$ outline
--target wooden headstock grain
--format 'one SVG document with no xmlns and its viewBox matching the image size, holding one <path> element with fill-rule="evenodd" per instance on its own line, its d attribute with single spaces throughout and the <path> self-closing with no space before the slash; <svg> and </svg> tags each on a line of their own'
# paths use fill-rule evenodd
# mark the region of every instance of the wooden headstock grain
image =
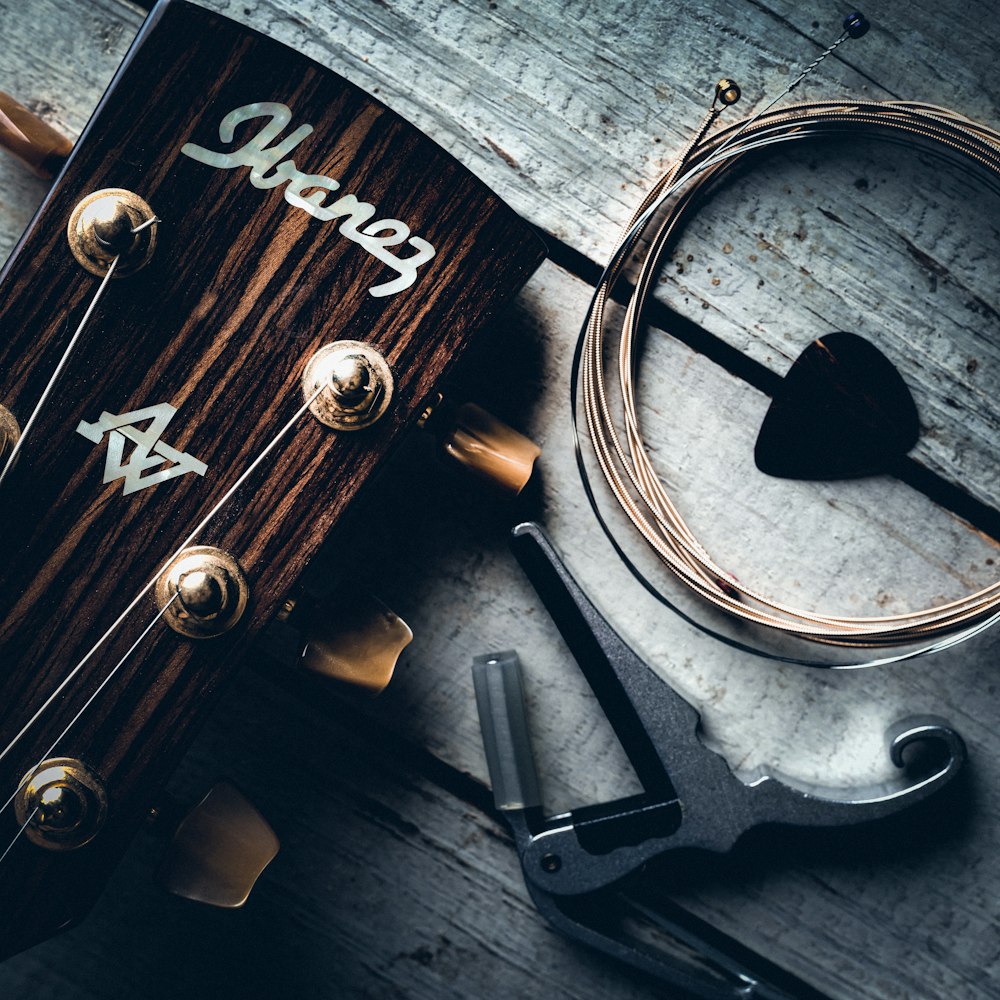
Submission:
<svg viewBox="0 0 1000 1000">
<path fill-rule="evenodd" d="M 21 838 L 0 868 L 0 955 L 9 956 L 77 920 L 86 912 L 248 643 L 273 614 L 314 552 L 478 329 L 512 296 L 542 259 L 542 245 L 523 222 L 448 154 L 371 97 L 299 54 L 219 16 L 174 0 L 157 5 L 0 280 L 0 402 L 23 424 L 43 392 L 100 279 L 80 268 L 66 241 L 67 220 L 81 197 L 101 188 L 126 188 L 146 198 L 159 218 L 156 250 L 147 266 L 126 278 L 113 278 L 0 491 L 6 546 L 0 580 L 0 752 L 110 628 L 111 632 L 65 690 L 0 760 L 0 803 L 49 750 L 84 761 L 102 779 L 108 794 L 107 822 L 89 845 L 53 852 Z M 197 543 L 221 547 L 238 558 L 250 584 L 250 607 L 236 630 L 212 639 L 186 639 L 158 622 L 63 740 L 56 739 L 151 621 L 157 610 L 148 593 L 115 629 L 114 622 L 192 529 L 264 449 L 303 402 L 300 380 L 306 361 L 322 344 L 345 339 L 368 342 L 384 353 L 396 384 L 385 418 L 363 431 L 337 433 L 305 414 L 199 536 Z M 125 494 L 121 478 L 103 484 L 109 436 L 96 443 L 78 431 L 79 425 L 164 404 L 177 409 L 159 440 L 205 465 L 204 474 L 184 474 Z M 220 139 L 220 123 L 228 113 L 251 104 L 282 105 L 291 115 L 278 143 L 304 124 L 313 128 L 287 155 L 284 182 L 253 186 L 249 166 L 217 167 L 181 150 L 187 144 L 223 154 L 246 146 L 274 114 L 237 123 L 231 143 Z M 370 248 L 389 237 L 400 257 L 421 249 L 390 230 L 364 230 L 382 219 L 397 220 L 434 250 L 407 287 L 384 293 L 402 274 Z M 333 203 L 350 195 L 375 209 L 347 235 L 351 213 L 326 220 L 293 200 Z M 12 808 L 0 815 L 3 846 L 18 832 Z"/>
</svg>

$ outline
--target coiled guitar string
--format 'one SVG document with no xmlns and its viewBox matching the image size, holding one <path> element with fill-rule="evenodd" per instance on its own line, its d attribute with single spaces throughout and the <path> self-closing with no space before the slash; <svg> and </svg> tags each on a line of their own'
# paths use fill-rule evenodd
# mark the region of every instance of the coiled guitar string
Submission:
<svg viewBox="0 0 1000 1000">
<path fill-rule="evenodd" d="M 651 593 L 695 626 L 732 646 L 768 658 L 811 666 L 845 668 L 881 665 L 945 649 L 984 630 L 1000 618 L 1000 581 L 965 597 L 921 611 L 878 617 L 853 617 L 802 610 L 772 598 L 732 577 L 711 557 L 692 532 L 655 471 L 643 442 L 634 387 L 637 374 L 636 346 L 642 309 L 658 276 L 664 253 L 708 188 L 719 183 L 749 154 L 783 143 L 862 135 L 899 142 L 909 147 L 919 144 L 986 171 L 992 187 L 1000 186 L 1000 133 L 950 110 L 912 101 L 868 102 L 812 102 L 780 110 L 770 109 L 837 45 L 833 45 L 765 110 L 705 138 L 722 109 L 714 105 L 687 150 L 653 187 L 629 222 L 593 296 L 579 339 L 573 365 L 572 392 L 574 430 L 577 426 L 577 399 L 580 386 L 588 430 L 600 469 L 627 517 L 663 563 L 696 594 L 736 618 L 826 645 L 874 648 L 924 643 L 920 648 L 880 658 L 844 664 L 777 654 L 721 634 L 683 612 L 652 583 L 626 554 L 598 507 L 577 440 L 577 460 L 589 499 L 604 530 L 627 567 Z M 604 362 L 606 308 L 633 254 L 640 258 L 634 288 L 628 293 L 618 346 L 618 383 L 622 401 L 623 441 L 610 411 Z"/>
</svg>

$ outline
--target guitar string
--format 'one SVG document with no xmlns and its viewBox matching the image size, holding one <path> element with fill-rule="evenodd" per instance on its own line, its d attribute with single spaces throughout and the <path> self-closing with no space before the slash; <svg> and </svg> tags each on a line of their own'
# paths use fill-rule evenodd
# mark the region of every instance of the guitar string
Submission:
<svg viewBox="0 0 1000 1000">
<path fill-rule="evenodd" d="M 44 762 L 52 755 L 56 748 L 99 695 L 117 674 L 127 660 L 179 596 L 179 591 L 175 591 L 174 595 L 164 605 L 102 682 L 34 766 L 26 774 L 8 800 L 0 808 L 0 816 L 14 800 L 23 786 Z"/>
<path fill-rule="evenodd" d="M 2 485 L 23 447 L 26 440 L 75 348 L 112 277 L 119 260 L 117 255 L 112 261 L 89 305 L 33 409 L 0 474 L 0 487 Z"/>
<path fill-rule="evenodd" d="M 591 506 L 597 508 L 583 465 L 576 422 L 576 384 L 582 369 L 587 420 L 601 468 L 630 519 L 660 554 L 660 540 L 650 537 L 654 530 L 632 502 L 621 501 L 622 480 L 610 467 L 616 453 L 640 499 L 647 505 L 676 554 L 672 557 L 661 556 L 687 585 L 719 604 L 718 595 L 705 592 L 720 576 L 650 474 L 641 467 L 632 473 L 614 431 L 606 441 L 603 428 L 610 426 L 600 362 L 604 305 L 626 257 L 650 218 L 673 195 L 697 177 L 696 188 L 721 171 L 722 160 L 733 161 L 750 150 L 793 139 L 805 139 L 821 133 L 825 121 L 845 128 L 857 121 L 861 126 L 875 124 L 938 142 L 994 170 L 998 145 L 996 133 L 944 110 L 905 102 L 889 102 L 883 105 L 809 105 L 773 116 L 759 131 L 763 134 L 735 142 L 761 115 L 739 124 L 732 135 L 723 135 L 699 148 L 699 162 L 678 180 L 676 175 L 685 164 L 684 159 L 657 184 L 637 211 L 599 283 L 574 353 L 572 405 L 577 459 Z M 635 566 L 612 537 L 611 530 L 598 511 L 601 526 L 630 571 L 656 597 L 696 627 L 738 648 L 781 661 L 841 669 L 882 665 L 945 649 L 985 630 L 1000 618 L 998 612 L 957 634 L 902 654 L 858 663 L 835 664 L 779 655 L 731 640 L 682 613 Z M 637 322 L 636 300 L 644 295 L 653 266 L 648 261 L 659 253 L 687 206 L 694 201 L 692 194 L 660 225 L 623 324 L 630 335 Z M 619 365 L 626 399 L 626 427 L 633 458 L 642 451 L 630 380 L 625 377 L 635 364 L 624 333 Z M 954 604 L 960 609 L 948 620 L 961 624 L 998 606 L 986 599 L 992 587 Z M 935 635 L 924 620 L 913 634 Z M 898 627 L 881 629 L 881 635 L 903 631 Z M 841 623 L 817 618 L 824 627 Z M 979 149 L 980 144 L 989 147 L 988 156 Z M 820 641 L 832 641 L 828 631 Z M 725 608 L 739 614 L 744 608 Z M 876 121 L 873 108 L 882 112 Z"/>
<path fill-rule="evenodd" d="M 38 812 L 40 806 L 36 806 L 21 826 L 8 846 L 0 857 L 0 865 L 1 865 L 33 820 Z"/>
<path fill-rule="evenodd" d="M 92 657 L 120 626 L 142 598 L 146 595 L 169 565 L 197 536 L 260 464 L 327 386 L 323 384 L 307 401 L 192 532 L 174 554 L 170 556 L 109 628 L 45 701 L 0 754 L 1 762 L 30 730 Z M 67 362 L 111 278 L 119 258 L 115 257 L 82 320 L 54 372 L 0 474 L 1 485 L 21 450 L 29 432 Z M 157 614 L 45 754 L 39 764 L 46 759 L 113 678 L 178 595 L 176 593 Z M 848 37 L 846 31 L 791 83 L 780 96 L 758 112 L 754 118 L 744 123 L 744 130 L 794 88 Z M 159 221 L 155 216 L 131 231 L 137 233 Z M 0 809 L 1 815 L 11 803 L 20 789 L 20 785 Z M 642 228 L 633 224 L 633 233 Z M 737 138 L 731 135 L 727 144 Z M 9 846 L 0 861 L 9 853 Z"/>
<path fill-rule="evenodd" d="M 69 360 L 109 283 L 120 259 L 120 255 L 113 258 L 85 313 L 59 361 L 18 438 L 0 473 L 0 487 L 2 485 L 20 453 L 31 430 L 53 390 L 56 382 Z M 161 220 L 156 215 L 130 230 L 133 235 L 140 233 Z"/>
<path fill-rule="evenodd" d="M 161 565 L 146 584 L 82 659 L 70 672 L 43 703 L 7 746 L 0 753 L 1 762 L 29 731 L 51 705 L 62 693 L 94 655 L 117 630 L 140 601 L 147 594 L 170 565 L 197 537 L 270 454 L 315 401 L 333 383 L 328 379 L 317 388 L 296 411 L 265 448 L 253 461 L 171 555 Z M 10 803 L 9 799 L 0 810 L 0 814 Z"/>
</svg>

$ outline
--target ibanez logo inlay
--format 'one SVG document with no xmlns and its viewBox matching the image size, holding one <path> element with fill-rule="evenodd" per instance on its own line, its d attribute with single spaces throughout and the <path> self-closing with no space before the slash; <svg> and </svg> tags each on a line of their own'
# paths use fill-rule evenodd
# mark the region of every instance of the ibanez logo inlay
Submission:
<svg viewBox="0 0 1000 1000">
<path fill-rule="evenodd" d="M 285 158 L 314 130 L 310 124 L 301 125 L 280 141 L 276 141 L 291 119 L 290 109 L 284 104 L 260 101 L 237 108 L 226 115 L 219 126 L 219 137 L 225 144 L 233 141 L 236 126 L 245 121 L 265 117 L 270 119 L 256 134 L 239 148 L 230 152 L 217 152 L 193 143 L 186 143 L 180 151 L 188 157 L 217 168 L 232 169 L 244 166 L 250 168 L 249 180 L 254 187 L 265 189 L 285 184 L 284 199 L 323 222 L 343 218 L 338 231 L 396 272 L 398 277 L 368 289 L 371 295 L 377 297 L 388 296 L 410 287 L 417 278 L 417 268 L 426 263 L 435 255 L 435 248 L 424 239 L 410 235 L 410 228 L 400 220 L 386 218 L 368 222 L 376 213 L 376 207 L 347 193 L 328 204 L 328 194 L 341 188 L 339 182 L 327 176 L 300 172 L 294 160 Z M 417 252 L 399 257 L 392 249 L 405 243 Z"/>
</svg>

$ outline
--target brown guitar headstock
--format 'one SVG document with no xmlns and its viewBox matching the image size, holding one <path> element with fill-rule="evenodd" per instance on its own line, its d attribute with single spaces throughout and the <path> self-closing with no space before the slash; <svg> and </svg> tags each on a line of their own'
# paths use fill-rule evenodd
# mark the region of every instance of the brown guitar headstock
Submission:
<svg viewBox="0 0 1000 1000">
<path fill-rule="evenodd" d="M 404 430 L 419 418 L 471 336 L 512 296 L 542 259 L 542 246 L 527 226 L 453 158 L 373 98 L 299 54 L 217 15 L 178 0 L 157 5 L 35 219 L 0 277 L 0 449 L 0 506 L 8 542 L 0 582 L 0 852 L 12 845 L 0 866 L 0 956 L 11 954 L 76 921 L 86 912 L 247 644 L 275 614 L 305 565 Z"/>
</svg>

